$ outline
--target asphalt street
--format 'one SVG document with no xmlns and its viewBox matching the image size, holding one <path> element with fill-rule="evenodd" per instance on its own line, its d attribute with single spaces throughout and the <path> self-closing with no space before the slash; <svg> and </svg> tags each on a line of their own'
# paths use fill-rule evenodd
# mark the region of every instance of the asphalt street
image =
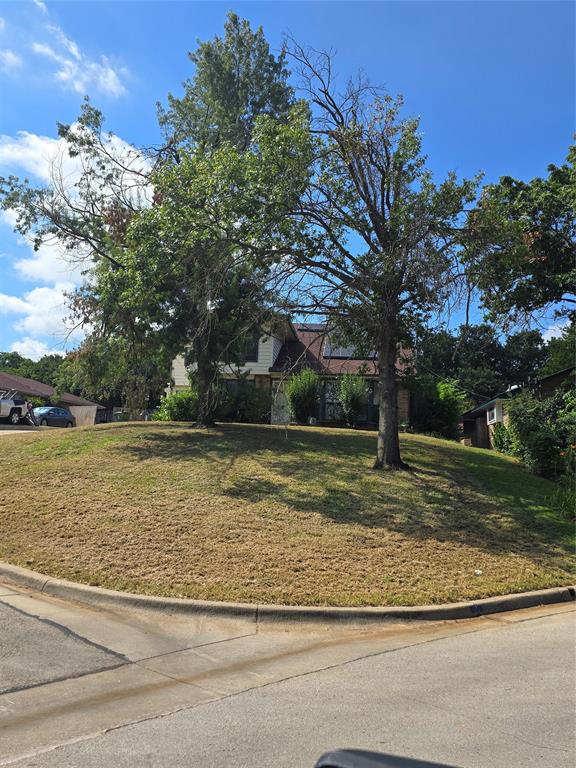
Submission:
<svg viewBox="0 0 576 768">
<path fill-rule="evenodd" d="M 575 764 L 575 626 L 573 605 L 550 606 L 466 621 L 338 628 L 318 625 L 257 625 L 247 619 L 219 619 L 88 608 L 24 589 L 0 585 L 0 702 L 0 765 L 70 768 L 149 766 L 267 767 L 280 766 L 312 767 L 321 753 L 337 748 L 361 748 L 463 768 L 521 767 L 572 768 Z"/>
</svg>

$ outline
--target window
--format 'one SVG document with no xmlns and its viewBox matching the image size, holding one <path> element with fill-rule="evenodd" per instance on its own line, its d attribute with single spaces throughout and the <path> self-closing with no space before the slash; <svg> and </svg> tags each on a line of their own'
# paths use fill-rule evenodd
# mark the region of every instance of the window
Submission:
<svg viewBox="0 0 576 768">
<path fill-rule="evenodd" d="M 368 359 L 372 360 L 376 358 L 376 354 L 375 351 L 370 351 L 366 353 L 358 347 L 350 345 L 340 345 L 332 341 L 330 337 L 326 337 L 323 348 L 323 357 L 326 359 L 348 359 L 361 360 Z"/>
<path fill-rule="evenodd" d="M 497 420 L 497 410 L 496 406 L 494 406 L 487 409 L 487 422 L 488 424 L 492 424 L 496 422 Z"/>
<path fill-rule="evenodd" d="M 244 355 L 245 362 L 258 362 L 259 333 L 254 332 L 247 337 L 245 348 L 245 357 Z"/>
</svg>

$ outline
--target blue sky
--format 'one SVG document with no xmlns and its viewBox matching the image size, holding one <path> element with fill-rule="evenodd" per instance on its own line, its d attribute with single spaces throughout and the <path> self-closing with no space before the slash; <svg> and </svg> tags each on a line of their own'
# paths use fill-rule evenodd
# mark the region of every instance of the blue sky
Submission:
<svg viewBox="0 0 576 768">
<path fill-rule="evenodd" d="M 41 181 L 47 170 L 47 159 L 55 150 L 56 122 L 73 122 L 85 92 L 106 115 L 108 128 L 126 142 L 148 146 L 159 142 L 155 104 L 169 92 L 180 93 L 180 83 L 193 72 L 186 53 L 201 41 L 221 33 L 227 10 L 233 10 L 256 25 L 262 24 L 272 48 L 279 48 L 287 31 L 304 44 L 337 51 L 337 71 L 344 77 L 362 68 L 373 82 L 405 96 L 406 112 L 419 115 L 430 166 L 439 177 L 451 168 L 468 177 L 481 170 L 489 182 L 504 174 L 526 179 L 545 174 L 548 163 L 562 163 L 575 128 L 574 4 L 570 2 L 483 1 L 311 2 L 112 2 L 19 0 L 0 4 L 0 176 L 12 173 Z M 15 349 L 35 358 L 47 351 L 61 352 L 77 343 L 79 336 L 66 339 L 64 293 L 80 281 L 79 270 L 62 263 L 54 246 L 46 245 L 37 254 L 11 231 L 9 216 L 0 221 L 0 350 Z"/>
</svg>

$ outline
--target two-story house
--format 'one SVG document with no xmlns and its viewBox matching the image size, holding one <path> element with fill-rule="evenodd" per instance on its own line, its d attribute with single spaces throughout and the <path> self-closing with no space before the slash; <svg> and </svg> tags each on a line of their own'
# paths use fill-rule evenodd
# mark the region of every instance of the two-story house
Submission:
<svg viewBox="0 0 576 768">
<path fill-rule="evenodd" d="M 256 387 L 270 388 L 272 396 L 272 423 L 287 423 L 290 419 L 289 408 L 283 391 L 285 383 L 290 376 L 304 368 L 310 368 L 316 371 L 322 379 L 317 419 L 322 423 L 340 421 L 342 417 L 337 398 L 337 381 L 343 373 L 360 373 L 367 381 L 369 396 L 366 411 L 362 421 L 367 425 L 375 425 L 378 421 L 378 402 L 377 370 L 374 358 L 357 358 L 353 348 L 333 344 L 324 324 L 294 324 L 287 321 L 281 329 L 257 339 L 247 348 L 244 365 L 232 368 L 224 366 L 221 373 L 224 379 L 234 379 L 239 371 L 253 381 Z M 402 350 L 397 360 L 399 422 L 409 421 L 409 392 L 402 382 L 402 375 L 407 369 L 410 351 Z M 171 391 L 178 391 L 190 385 L 183 355 L 173 360 Z"/>
</svg>

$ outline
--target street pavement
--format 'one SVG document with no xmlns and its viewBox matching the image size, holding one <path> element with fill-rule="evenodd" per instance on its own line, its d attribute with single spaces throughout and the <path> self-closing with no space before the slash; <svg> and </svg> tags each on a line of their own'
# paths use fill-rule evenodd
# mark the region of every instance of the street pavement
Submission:
<svg viewBox="0 0 576 768">
<path fill-rule="evenodd" d="M 220 768 L 311 767 L 323 752 L 337 748 L 365 749 L 462 768 L 527 768 L 572 768 L 575 764 L 575 612 L 571 603 L 454 622 L 342 626 L 313 624 L 257 623 L 247 618 L 223 618 L 88 607 L 22 588 L 0 586 L 0 765 L 71 768 L 174 766 Z"/>
</svg>

